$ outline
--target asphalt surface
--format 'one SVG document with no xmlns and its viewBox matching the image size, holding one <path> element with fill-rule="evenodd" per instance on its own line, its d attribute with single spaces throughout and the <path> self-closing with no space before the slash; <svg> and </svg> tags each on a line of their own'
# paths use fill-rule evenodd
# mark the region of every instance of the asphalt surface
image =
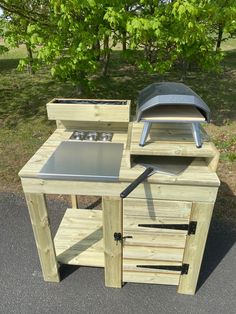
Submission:
<svg viewBox="0 0 236 314">
<path fill-rule="evenodd" d="M 170 286 L 127 283 L 122 289 L 113 289 L 104 287 L 104 274 L 102 268 L 64 266 L 61 271 L 63 280 L 58 284 L 44 282 L 42 276 L 26 204 L 22 195 L 16 195 L 9 193 L 0 193 L 0 314 L 10 313 L 25 314 L 32 313 L 36 314 L 48 313 L 52 314 L 71 313 L 97 313 L 124 313 L 140 314 L 147 313 L 192 313 L 197 314 L 203 313 L 236 314 L 236 236 L 230 225 L 219 224 L 213 219 L 211 226 L 199 280 L 198 290 L 195 296 L 180 295 L 176 293 L 176 287 Z M 50 218 L 55 230 L 67 205 L 64 201 L 50 201 Z"/>
</svg>

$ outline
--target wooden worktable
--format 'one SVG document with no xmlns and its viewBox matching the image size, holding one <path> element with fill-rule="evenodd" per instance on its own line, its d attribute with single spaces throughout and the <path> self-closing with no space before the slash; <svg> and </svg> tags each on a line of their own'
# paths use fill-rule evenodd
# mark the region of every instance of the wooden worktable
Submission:
<svg viewBox="0 0 236 314">
<path fill-rule="evenodd" d="M 105 268 L 105 282 L 108 287 L 121 287 L 123 281 L 152 282 L 148 277 L 144 280 L 136 278 L 132 263 L 133 255 L 138 253 L 127 250 L 125 246 L 123 252 L 123 241 L 114 242 L 114 232 L 124 234 L 123 223 L 123 203 L 120 197 L 120 192 L 132 181 L 143 172 L 143 167 L 132 164 L 132 156 L 141 154 L 148 155 L 153 155 L 157 154 L 165 156 L 192 156 L 196 157 L 192 163 L 184 172 L 177 176 L 173 176 L 162 174 L 155 174 L 142 184 L 137 187 L 129 196 L 125 204 L 129 208 L 128 200 L 133 200 L 134 204 L 131 209 L 145 199 L 145 204 L 150 200 L 157 201 L 157 206 L 166 206 L 170 208 L 172 204 L 180 208 L 185 207 L 188 212 L 188 220 L 197 220 L 199 224 L 195 235 L 184 235 L 185 248 L 182 250 L 181 261 L 177 263 L 189 263 L 190 267 L 187 275 L 180 274 L 171 276 L 171 272 L 163 279 L 161 273 L 152 283 L 164 283 L 177 285 L 179 293 L 193 294 L 195 290 L 211 216 L 219 185 L 219 180 L 215 172 L 218 160 L 218 154 L 213 144 L 206 137 L 202 149 L 197 149 L 190 133 L 186 132 L 185 125 L 182 129 L 177 125 L 169 128 L 164 124 L 160 127 L 154 127 L 151 132 L 146 144 L 141 150 L 138 145 L 143 123 L 130 123 L 128 130 L 114 130 L 112 142 L 124 144 L 124 149 L 119 178 L 119 182 L 97 182 L 53 180 L 43 180 L 38 177 L 39 171 L 61 142 L 70 138 L 74 128 L 58 128 L 19 172 L 28 206 L 43 274 L 46 281 L 58 282 L 60 278 L 59 273 L 59 263 L 95 266 Z M 67 212 L 54 242 L 52 238 L 45 199 L 45 194 L 92 195 L 103 196 L 103 211 L 90 211 L 89 217 L 84 211 L 79 214 L 82 220 L 81 227 L 82 233 L 88 238 L 94 233 L 99 240 L 87 251 L 85 256 L 82 251 L 80 256 L 73 255 L 73 250 L 68 250 L 68 245 L 65 241 L 67 232 L 71 232 L 74 216 L 78 214 L 72 209 Z M 155 132 L 158 132 L 159 142 L 154 142 Z M 87 223 L 95 228 L 90 230 L 84 227 Z M 76 207 L 76 202 L 74 197 L 73 207 Z M 82 240 L 80 238 L 76 238 L 77 243 Z M 97 254 L 94 262 L 94 250 Z"/>
</svg>

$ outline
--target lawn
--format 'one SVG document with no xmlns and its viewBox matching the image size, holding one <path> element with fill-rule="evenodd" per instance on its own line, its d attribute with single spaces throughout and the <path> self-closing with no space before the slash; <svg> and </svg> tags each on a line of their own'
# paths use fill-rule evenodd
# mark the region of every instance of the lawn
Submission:
<svg viewBox="0 0 236 314">
<path fill-rule="evenodd" d="M 221 212 L 227 208 L 227 214 L 223 218 L 236 220 L 235 202 L 236 186 L 236 108 L 235 104 L 236 94 L 236 40 L 224 42 L 225 58 L 222 65 L 222 74 L 213 74 L 198 72 L 190 72 L 185 79 L 181 81 L 181 73 L 174 71 L 162 76 L 148 74 L 139 70 L 122 56 L 120 50 L 112 53 L 108 77 L 101 77 L 97 76 L 93 78 L 93 86 L 90 91 L 79 96 L 76 89 L 71 83 L 61 83 L 53 79 L 46 68 L 31 76 L 26 72 L 19 72 L 16 68 L 20 58 L 25 56 L 25 48 L 21 47 L 0 56 L 0 156 L 0 190 L 21 191 L 20 182 L 17 173 L 24 164 L 40 146 L 52 132 L 55 128 L 55 123 L 47 120 L 45 104 L 54 97 L 111 98 L 131 99 L 133 103 L 133 113 L 139 89 L 140 90 L 151 83 L 164 80 L 169 81 L 183 82 L 194 90 L 204 99 L 211 109 L 212 113 L 212 123 L 206 127 L 211 136 L 221 153 L 221 158 L 218 173 L 222 183 L 219 194 L 216 215 L 222 216 Z"/>
</svg>

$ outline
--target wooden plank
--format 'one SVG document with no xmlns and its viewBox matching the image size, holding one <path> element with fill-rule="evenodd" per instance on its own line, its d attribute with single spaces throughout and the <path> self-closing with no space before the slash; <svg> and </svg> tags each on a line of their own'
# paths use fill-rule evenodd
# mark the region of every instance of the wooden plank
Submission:
<svg viewBox="0 0 236 314">
<path fill-rule="evenodd" d="M 123 281 L 126 282 L 140 283 L 155 284 L 177 285 L 178 285 L 180 275 L 178 274 L 154 273 L 156 272 L 151 273 L 131 271 L 124 271 L 123 274 Z"/>
<path fill-rule="evenodd" d="M 217 169 L 218 164 L 220 155 L 219 151 L 218 151 L 213 143 L 211 143 L 212 149 L 215 153 L 213 157 L 211 158 L 206 158 L 206 163 L 207 161 L 208 166 L 211 170 L 215 172 Z"/>
<path fill-rule="evenodd" d="M 174 142 L 183 143 L 181 144 L 193 143 L 192 125 L 189 123 L 178 123 L 183 126 L 176 128 L 176 127 L 172 126 L 176 124 L 172 123 L 153 123 L 149 133 L 149 139 L 155 141 L 155 140 L 164 141 L 169 141 L 170 143 Z M 138 142 L 143 129 L 143 123 L 141 122 L 139 123 L 133 123 L 132 134 L 132 141 L 134 142 Z M 207 143 L 209 142 L 209 136 L 201 126 L 201 133 L 203 141 Z M 165 126 L 168 125 L 168 128 Z"/>
<path fill-rule="evenodd" d="M 105 268 L 105 285 L 108 287 L 120 288 L 122 285 L 122 244 L 119 240 L 118 242 L 114 241 L 114 233 L 116 232 L 122 234 L 122 203 L 120 197 L 102 197 L 103 217 L 103 230 L 104 246 Z"/>
<path fill-rule="evenodd" d="M 90 121 L 81 121 L 61 120 L 57 120 L 57 128 L 71 130 L 92 130 L 101 131 L 118 132 L 123 131 L 127 132 L 128 127 L 129 123 L 127 122 L 110 122 Z"/>
<path fill-rule="evenodd" d="M 47 105 L 48 120 L 61 120 L 84 121 L 90 121 L 113 122 L 129 122 L 130 118 L 130 101 L 124 100 L 117 100 L 125 103 L 126 104 L 116 105 L 108 104 L 110 105 L 102 104 L 79 104 L 61 103 L 57 103 L 49 102 Z M 109 103 L 110 100 L 105 100 Z"/>
<path fill-rule="evenodd" d="M 189 270 L 187 275 L 181 275 L 178 290 L 179 293 L 193 295 L 195 292 L 198 278 L 205 246 L 206 241 L 210 223 L 213 209 L 215 203 L 194 203 L 193 206 L 191 216 L 191 220 L 197 221 L 197 225 L 196 234 L 188 236 L 186 240 L 186 245 L 184 253 L 183 262 L 189 264 Z"/>
<path fill-rule="evenodd" d="M 123 249 L 123 258 L 128 259 L 134 259 L 153 260 L 174 261 L 182 261 L 184 249 L 180 248 L 174 248 L 150 247 L 142 246 L 144 247 L 138 246 L 130 246 L 126 245 Z"/>
<path fill-rule="evenodd" d="M 86 210 L 74 208 L 68 208 L 61 222 L 54 240 L 57 257 L 58 261 L 64 264 L 93 266 L 100 267 L 104 267 L 103 241 L 102 220 L 102 211 L 98 210 Z"/>
<path fill-rule="evenodd" d="M 131 168 L 131 164 L 130 151 L 131 140 L 132 130 L 132 122 L 130 122 L 128 128 L 127 135 L 127 139 L 125 153 L 125 164 L 123 163 L 125 168 Z"/>
<path fill-rule="evenodd" d="M 185 185 L 186 184 L 209 186 L 219 186 L 219 181 L 216 174 L 210 170 L 203 159 L 194 161 L 193 161 L 191 165 L 181 174 L 177 176 L 171 176 L 160 174 L 156 174 L 152 176 L 148 179 L 148 182 L 153 183 L 161 183 L 174 184 L 176 183 Z M 20 177 L 29 177 L 36 178 L 39 172 L 48 159 L 52 154 L 60 143 L 64 140 L 68 140 L 72 133 L 72 130 L 68 130 L 58 129 L 52 135 L 26 164 L 19 173 Z M 127 160 L 129 154 L 124 149 L 124 152 L 121 164 L 120 175 L 119 177 L 120 181 L 132 181 L 143 172 L 143 167 L 136 165 L 135 167 L 133 164 L 131 169 L 127 164 Z M 128 144 L 127 135 L 125 131 L 119 132 L 114 132 L 112 140 L 113 143 L 123 143 L 125 148 Z M 68 180 L 67 182 L 64 184 L 68 184 Z"/>
<path fill-rule="evenodd" d="M 206 186 L 219 186 L 220 182 L 216 174 L 210 170 L 204 161 L 201 166 L 195 166 L 194 163 L 187 168 L 184 172 L 176 176 L 167 175 L 167 174 L 156 173 L 148 178 L 147 181 L 150 183 L 176 184 L 185 185 L 190 185 L 197 186 L 195 185 Z M 122 163 L 119 177 L 121 181 L 134 180 L 144 171 L 144 167 L 134 164 L 133 163 L 132 168 L 128 169 L 124 167 L 123 163 Z"/>
<path fill-rule="evenodd" d="M 137 230 L 133 229 L 127 229 L 124 225 L 124 234 L 123 232 L 124 237 L 128 236 L 132 236 L 132 238 L 125 238 L 123 244 L 129 246 L 129 245 L 136 246 L 144 246 L 159 247 L 180 248 L 185 248 L 186 234 L 182 233 L 182 234 L 174 232 L 174 231 L 168 233 L 167 229 L 165 232 L 160 232 L 156 228 L 156 230 L 152 232 L 148 232 L 148 230 L 146 230 L 142 232 L 138 232 Z"/>
<path fill-rule="evenodd" d="M 81 193 L 79 194 L 83 195 L 113 196 L 117 197 L 126 187 L 130 183 L 126 182 L 115 182 L 117 183 L 109 182 L 96 182 L 96 184 L 93 182 L 72 181 L 46 180 L 31 178 L 21 178 L 22 185 L 25 192 L 32 193 L 57 194 L 68 194 L 68 195 Z M 129 194 L 130 198 L 144 198 L 166 200 L 195 201 L 215 201 L 218 189 L 218 187 L 195 186 L 160 184 L 150 184 L 146 182 L 139 185 L 134 191 Z"/>
<path fill-rule="evenodd" d="M 73 208 L 78 208 L 78 204 L 77 197 L 76 195 L 71 195 L 71 203 Z"/>
<path fill-rule="evenodd" d="M 175 122 L 184 121 L 190 121 L 203 122 L 206 120 L 205 118 L 196 107 L 192 106 L 180 105 L 171 105 L 165 106 L 167 105 L 163 106 L 158 106 L 149 110 L 144 111 L 142 115 L 142 120 L 147 121 L 165 121 L 169 122 L 171 121 Z"/>
<path fill-rule="evenodd" d="M 156 141 L 151 141 L 147 140 L 145 144 L 142 148 L 139 145 L 139 140 L 136 142 L 132 141 L 130 152 L 133 155 L 147 155 L 170 156 L 175 156 L 198 157 L 214 157 L 214 153 L 211 149 L 209 143 L 203 143 L 203 145 L 200 149 L 196 147 L 195 142 L 189 143 L 184 143 L 178 142 L 173 140 L 173 142 L 167 141 L 159 141 L 156 137 Z"/>
<path fill-rule="evenodd" d="M 56 258 L 54 244 L 52 238 L 46 204 L 45 200 L 45 196 L 42 194 L 32 194 L 26 193 L 25 196 L 29 212 L 34 235 L 39 257 L 44 279 L 46 281 L 55 282 L 59 282 L 60 278 L 58 270 L 58 264 Z"/>
<path fill-rule="evenodd" d="M 131 215 L 149 217 L 164 217 L 186 218 L 188 219 L 190 215 L 192 204 L 191 202 L 171 201 L 165 201 L 149 199 L 141 199 L 139 198 L 135 199 L 127 198 L 123 200 L 124 215 Z"/>
<path fill-rule="evenodd" d="M 145 144 L 142 148 L 139 145 L 140 139 L 143 127 L 143 123 L 133 123 L 132 136 L 131 142 L 130 153 L 134 155 L 151 155 L 182 156 L 205 157 L 214 157 L 215 153 L 212 149 L 212 147 L 208 141 L 208 138 L 202 130 L 203 144 L 201 149 L 197 149 L 192 135 L 191 128 L 191 124 L 188 129 L 180 127 L 176 129 L 169 124 L 169 129 L 165 128 L 166 127 L 160 128 L 152 127 L 149 134 Z M 164 125 L 166 123 L 159 123 Z"/>
</svg>

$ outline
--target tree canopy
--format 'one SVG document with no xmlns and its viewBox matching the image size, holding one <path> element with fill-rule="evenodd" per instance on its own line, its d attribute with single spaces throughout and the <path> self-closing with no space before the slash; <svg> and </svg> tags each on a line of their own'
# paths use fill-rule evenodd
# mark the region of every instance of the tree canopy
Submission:
<svg viewBox="0 0 236 314">
<path fill-rule="evenodd" d="M 204 70 L 218 70 L 222 56 L 220 46 L 224 33 L 226 39 L 236 34 L 236 5 L 235 0 L 146 0 L 137 1 L 131 0 L 110 1 L 104 0 L 70 0 L 66 1 L 60 0 L 47 1 L 43 0 L 0 0 L 0 7 L 4 13 L 1 18 L 4 27 L 1 33 L 8 45 L 16 45 L 25 44 L 28 52 L 28 57 L 21 65 L 39 66 L 43 64 L 49 65 L 53 76 L 58 77 L 63 80 L 71 80 L 75 82 L 83 82 L 92 74 L 99 70 L 106 75 L 111 49 L 119 44 L 124 51 L 128 50 L 130 56 L 135 50 L 136 64 L 143 69 L 157 73 L 165 73 L 178 63 L 186 72 L 192 65 Z M 33 52 L 36 56 L 36 61 L 33 60 Z"/>
</svg>

